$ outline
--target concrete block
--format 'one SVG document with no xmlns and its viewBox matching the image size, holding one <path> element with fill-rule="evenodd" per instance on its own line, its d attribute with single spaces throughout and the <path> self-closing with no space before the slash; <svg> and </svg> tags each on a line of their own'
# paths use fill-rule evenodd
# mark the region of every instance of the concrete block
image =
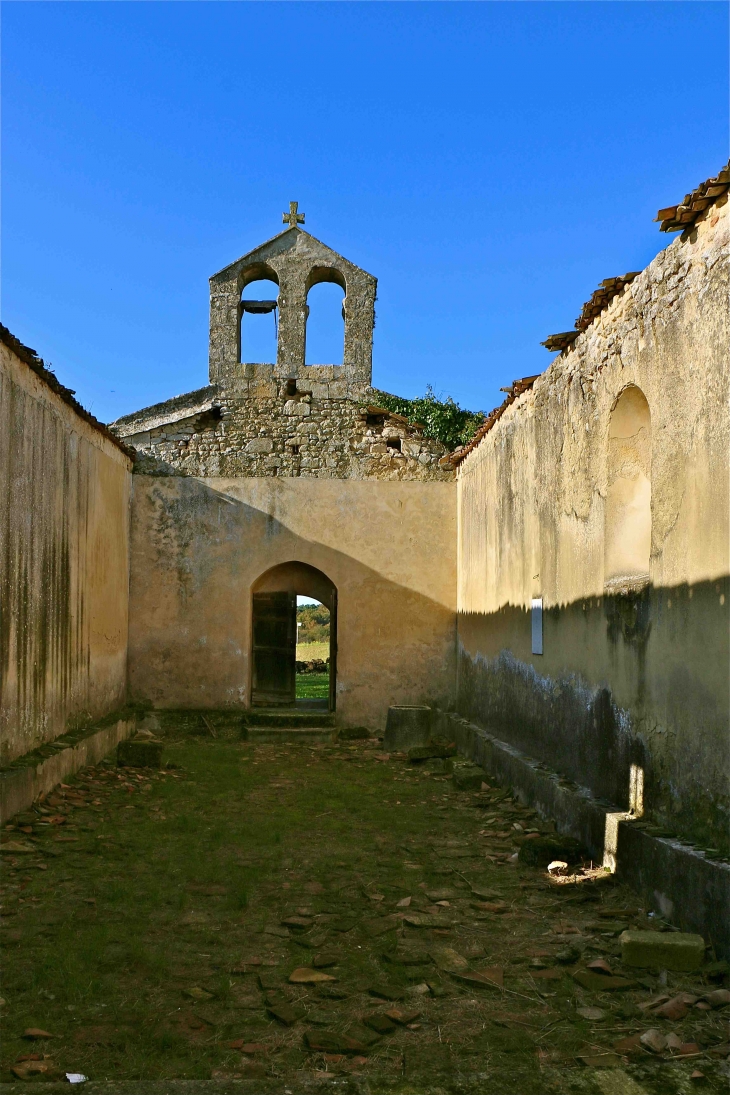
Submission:
<svg viewBox="0 0 730 1095">
<path fill-rule="evenodd" d="M 387 718 L 384 740 L 384 748 L 396 751 L 402 751 L 407 750 L 414 746 L 422 746 L 428 742 L 431 731 L 431 708 L 427 706 L 405 705 L 389 707 Z"/>
<path fill-rule="evenodd" d="M 158 741 L 128 739 L 119 743 L 117 747 L 117 766 L 161 768 L 163 743 Z"/>
<path fill-rule="evenodd" d="M 623 963 L 630 966 L 664 969 L 683 972 L 693 971 L 701 965 L 704 958 L 705 948 L 704 939 L 700 935 L 688 933 L 627 930 L 620 937 Z"/>
</svg>

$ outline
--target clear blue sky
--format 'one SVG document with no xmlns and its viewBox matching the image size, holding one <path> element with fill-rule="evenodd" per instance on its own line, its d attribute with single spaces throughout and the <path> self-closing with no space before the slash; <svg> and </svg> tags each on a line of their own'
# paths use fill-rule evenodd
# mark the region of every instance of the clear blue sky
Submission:
<svg viewBox="0 0 730 1095">
<path fill-rule="evenodd" d="M 661 236 L 652 220 L 659 207 L 675 203 L 728 159 L 728 6 L 723 3 L 175 3 L 7 3 L 2 4 L 3 116 L 3 320 L 18 337 L 35 348 L 99 418 L 105 420 L 207 383 L 208 276 L 282 229 L 281 212 L 297 198 L 309 231 L 379 278 L 373 383 L 401 395 L 421 394 L 427 383 L 472 409 L 488 409 L 501 401 L 500 385 L 544 369 L 552 357 L 538 344 L 550 333 L 571 328 L 583 302 L 603 278 L 641 268 L 674 237 Z"/>
</svg>

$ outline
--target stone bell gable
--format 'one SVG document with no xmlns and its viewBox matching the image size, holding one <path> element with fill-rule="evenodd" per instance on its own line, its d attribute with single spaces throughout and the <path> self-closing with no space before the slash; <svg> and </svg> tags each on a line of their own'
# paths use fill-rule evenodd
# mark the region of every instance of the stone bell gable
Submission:
<svg viewBox="0 0 730 1095">
<path fill-rule="evenodd" d="M 284 217 L 287 229 L 210 277 L 210 345 L 208 386 L 119 418 L 111 428 L 137 451 L 135 474 L 213 477 L 266 477 L 451 481 L 455 474 L 442 443 L 425 435 L 425 428 L 378 405 L 378 393 L 371 388 L 374 313 L 377 279 L 299 227 L 304 218 L 293 201 Z M 334 282 L 343 289 L 344 349 L 342 364 L 305 364 L 309 290 L 320 282 Z M 241 362 L 241 323 L 244 312 L 277 313 L 277 362 Z M 278 285 L 277 300 L 242 300 L 247 285 L 264 281 Z"/>
<path fill-rule="evenodd" d="M 225 268 L 210 278 L 210 318 L 209 373 L 211 383 L 253 379 L 257 372 L 250 363 L 241 363 L 241 322 L 243 307 L 240 296 L 249 283 L 267 278 L 279 285 L 277 360 L 272 370 L 272 380 L 296 379 L 310 375 L 304 373 L 306 348 L 307 294 L 313 286 L 322 282 L 334 282 L 344 289 L 343 313 L 345 329 L 343 364 L 329 367 L 338 373 L 327 379 L 340 379 L 349 391 L 368 388 L 371 384 L 374 308 L 377 280 L 295 224 Z"/>
</svg>

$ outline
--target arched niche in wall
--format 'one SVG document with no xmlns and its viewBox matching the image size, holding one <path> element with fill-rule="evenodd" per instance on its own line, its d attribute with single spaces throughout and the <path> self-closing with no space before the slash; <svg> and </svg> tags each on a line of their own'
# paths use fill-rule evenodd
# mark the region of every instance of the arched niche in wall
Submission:
<svg viewBox="0 0 730 1095">
<path fill-rule="evenodd" d="M 328 364 L 340 365 L 344 358 L 345 326 L 346 320 L 344 301 L 346 286 L 344 276 L 336 268 L 316 267 L 310 272 L 307 282 L 307 296 L 305 346 L 305 365 Z"/>
<path fill-rule="evenodd" d="M 643 393 L 637 386 L 631 385 L 622 391 L 612 409 L 608 432 L 607 475 L 604 546 L 604 582 L 608 590 L 638 590 L 649 582 L 651 539 L 651 417 L 648 403 Z"/>
<path fill-rule="evenodd" d="M 278 326 L 277 319 L 277 310 L 279 287 L 277 274 L 265 264 L 257 264 L 246 270 L 242 279 L 239 324 L 239 361 L 253 363 L 275 363 L 277 359 Z"/>
</svg>

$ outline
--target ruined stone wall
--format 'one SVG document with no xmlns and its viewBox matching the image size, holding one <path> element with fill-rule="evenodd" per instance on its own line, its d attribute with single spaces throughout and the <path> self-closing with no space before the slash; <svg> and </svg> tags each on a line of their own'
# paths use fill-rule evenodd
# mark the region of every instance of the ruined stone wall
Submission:
<svg viewBox="0 0 730 1095">
<path fill-rule="evenodd" d="M 278 564 L 302 563 L 321 571 L 337 589 L 337 723 L 341 726 L 365 725 L 382 731 L 389 704 L 437 701 L 450 706 L 455 678 L 456 483 L 391 482 L 259 477 L 134 476 L 132 516 L 129 672 L 131 695 L 162 708 L 246 708 L 250 703 L 252 589 L 263 574 Z"/>
<path fill-rule="evenodd" d="M 75 723 L 107 713 L 125 702 L 128 617 L 128 532 L 132 461 L 117 444 L 64 400 L 47 381 L 6 343 L 0 340 L 0 497 L 4 501 L 0 527 L 0 762 L 5 763 L 60 735 Z"/>
<path fill-rule="evenodd" d="M 340 366 L 302 366 L 293 395 L 290 382 L 276 377 L 274 366 L 240 366 L 249 376 L 226 383 L 220 383 L 116 421 L 113 429 L 140 453 L 135 469 L 138 474 L 244 477 L 276 476 L 318 478 L 450 481 L 455 477 L 451 466 L 439 463 L 446 453 L 445 447 L 396 415 L 367 413 L 375 398 L 369 388 L 349 389 Z"/>
<path fill-rule="evenodd" d="M 728 501 L 728 352 L 730 329 L 728 322 L 728 205 L 716 204 L 691 231 L 665 249 L 511 407 L 459 468 L 459 710 L 604 799 L 628 808 L 631 764 L 644 773 L 644 805 L 651 817 L 697 843 L 728 849 L 730 751 Z M 617 401 L 633 385 L 645 396 L 651 423 L 640 423 L 641 397 L 637 393 L 624 424 L 615 417 Z M 542 597 L 544 654 L 531 654 L 531 600 Z M 639 536 L 626 565 L 618 562 L 621 536 Z M 644 541 L 649 575 L 640 575 Z"/>
</svg>

